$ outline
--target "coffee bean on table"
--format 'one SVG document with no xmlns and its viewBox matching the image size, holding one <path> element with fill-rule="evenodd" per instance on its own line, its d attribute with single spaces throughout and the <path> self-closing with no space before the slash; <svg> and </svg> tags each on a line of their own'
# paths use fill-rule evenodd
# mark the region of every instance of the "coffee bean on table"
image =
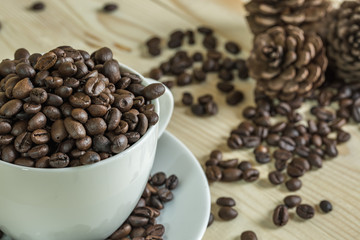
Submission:
<svg viewBox="0 0 360 240">
<path fill-rule="evenodd" d="M 205 115 L 205 107 L 203 105 L 199 104 L 193 104 L 192 106 L 191 104 L 191 109 L 192 113 L 198 116 L 202 116 Z"/>
<path fill-rule="evenodd" d="M 220 161 L 222 160 L 223 156 L 222 152 L 219 150 L 213 150 L 210 154 L 210 158 L 212 159 L 216 159 Z"/>
<path fill-rule="evenodd" d="M 217 165 L 220 167 L 225 168 L 235 168 L 238 164 L 238 159 L 236 158 L 233 159 L 223 160 L 218 161 Z"/>
<path fill-rule="evenodd" d="M 217 181 L 221 180 L 222 176 L 222 172 L 220 168 L 217 166 L 209 166 L 205 168 L 207 169 L 206 170 L 205 172 L 208 180 L 211 181 Z"/>
<path fill-rule="evenodd" d="M 193 97 L 191 93 L 189 92 L 184 92 L 182 98 L 182 103 L 187 106 L 191 106 L 193 103 Z"/>
<path fill-rule="evenodd" d="M 249 169 L 248 169 L 244 171 L 242 177 L 243 175 L 243 179 L 247 182 L 251 182 L 255 181 L 259 178 L 259 174 L 260 174 L 258 170 L 256 169 L 251 168 Z"/>
<path fill-rule="evenodd" d="M 230 197 L 221 197 L 217 199 L 216 204 L 220 206 L 223 206 L 232 207 L 236 205 L 236 203 L 234 199 Z"/>
<path fill-rule="evenodd" d="M 231 182 L 236 181 L 240 179 L 241 179 L 242 175 L 242 171 L 240 169 L 236 168 L 227 168 L 222 171 L 222 176 L 221 180 L 227 182 Z"/>
<path fill-rule="evenodd" d="M 233 219 L 237 217 L 238 213 L 235 209 L 231 207 L 224 206 L 222 207 L 221 207 L 218 213 L 219 217 L 224 220 L 228 221 Z"/>
<path fill-rule="evenodd" d="M 331 203 L 330 202 L 326 200 L 322 200 L 319 205 L 321 209 L 324 213 L 328 213 L 328 212 L 332 211 L 333 208 Z"/>
<path fill-rule="evenodd" d="M 315 211 L 313 207 L 307 204 L 302 204 L 298 206 L 297 205 L 296 211 L 297 215 L 302 218 L 305 219 L 309 219 L 313 217 L 315 213 Z"/>
<path fill-rule="evenodd" d="M 103 11 L 106 12 L 112 12 L 118 9 L 118 5 L 114 3 L 106 3 L 103 7 Z"/>
<path fill-rule="evenodd" d="M 292 138 L 284 136 L 280 138 L 279 143 L 279 147 L 284 150 L 291 152 L 295 150 L 296 145 L 295 141 Z"/>
<path fill-rule="evenodd" d="M 258 239 L 256 235 L 253 231 L 245 231 L 241 234 L 240 239 L 241 240 L 256 240 Z"/>
<path fill-rule="evenodd" d="M 236 90 L 234 91 L 233 91 L 228 94 L 226 98 L 226 102 L 230 105 L 232 105 L 230 106 L 236 105 L 238 104 L 244 100 L 244 96 L 243 92 L 239 91 L 240 90 Z"/>
<path fill-rule="evenodd" d="M 268 178 L 271 183 L 275 185 L 278 185 L 284 182 L 285 177 L 284 176 L 281 172 L 277 171 L 273 171 L 269 173 Z"/>
<path fill-rule="evenodd" d="M 296 178 L 292 178 L 288 180 L 285 183 L 286 186 L 289 191 L 296 191 L 300 189 L 302 185 L 302 181 L 300 179 Z"/>
<path fill-rule="evenodd" d="M 276 207 L 273 213 L 273 223 L 277 226 L 282 226 L 286 225 L 289 219 L 289 216 L 287 207 L 284 205 L 280 205 Z"/>
<path fill-rule="evenodd" d="M 230 41 L 225 44 L 225 49 L 230 53 L 234 54 L 238 54 L 240 52 L 240 48 L 237 43 Z"/>
<path fill-rule="evenodd" d="M 45 4 L 42 2 L 36 2 L 32 4 L 30 8 L 31 10 L 36 11 L 40 11 L 44 9 L 45 8 Z"/>
<path fill-rule="evenodd" d="M 219 82 L 218 84 L 217 82 L 217 87 L 221 92 L 228 93 L 234 90 L 234 85 L 230 84 L 232 83 L 224 82 Z"/>
<path fill-rule="evenodd" d="M 238 166 L 238 168 L 244 172 L 245 171 L 248 169 L 252 168 L 252 164 L 248 161 L 241 161 Z"/>
<path fill-rule="evenodd" d="M 284 198 L 284 203 L 288 208 L 292 208 L 298 206 L 301 202 L 302 200 L 300 196 L 296 195 L 290 195 Z"/>
</svg>

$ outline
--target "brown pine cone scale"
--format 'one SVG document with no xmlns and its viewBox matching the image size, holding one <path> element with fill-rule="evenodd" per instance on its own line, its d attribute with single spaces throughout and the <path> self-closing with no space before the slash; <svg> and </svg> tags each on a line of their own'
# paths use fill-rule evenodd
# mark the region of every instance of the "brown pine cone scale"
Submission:
<svg viewBox="0 0 360 240">
<path fill-rule="evenodd" d="M 255 37 L 253 49 L 247 62 L 249 69 L 250 76 L 257 81 L 256 91 L 263 93 L 271 98 L 278 98 L 284 101 L 290 101 L 297 97 L 306 96 L 322 84 L 325 78 L 324 73 L 328 63 L 327 59 L 321 38 L 315 34 L 305 35 L 304 30 L 294 26 L 279 27 L 274 27 Z"/>
<path fill-rule="evenodd" d="M 247 20 L 251 30 L 255 35 L 264 32 L 270 28 L 276 26 L 295 25 L 307 31 L 315 32 L 323 36 L 325 28 L 323 27 L 324 19 L 331 7 L 329 0 L 252 0 L 244 6 L 248 12 Z"/>
</svg>

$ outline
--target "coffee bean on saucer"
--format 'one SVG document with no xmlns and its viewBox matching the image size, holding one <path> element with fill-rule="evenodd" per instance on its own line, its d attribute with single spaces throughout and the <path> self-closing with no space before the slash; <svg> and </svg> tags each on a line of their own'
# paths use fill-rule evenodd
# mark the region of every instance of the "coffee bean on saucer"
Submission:
<svg viewBox="0 0 360 240">
<path fill-rule="evenodd" d="M 328 212 L 332 211 L 333 208 L 331 203 L 330 202 L 326 200 L 322 200 L 319 205 L 321 210 L 325 213 L 330 213 Z"/>
<path fill-rule="evenodd" d="M 286 225 L 289 219 L 289 216 L 287 207 L 284 205 L 280 205 L 276 207 L 273 213 L 273 223 L 277 226 L 282 226 Z"/>
<path fill-rule="evenodd" d="M 256 235 L 253 231 L 245 231 L 241 234 L 240 239 L 241 240 L 256 240 L 258 239 Z"/>
<path fill-rule="evenodd" d="M 166 176 L 165 173 L 161 172 L 157 172 L 159 173 L 154 174 L 151 179 L 152 184 L 156 186 L 160 186 L 164 184 L 166 180 Z"/>
<path fill-rule="evenodd" d="M 297 205 L 296 211 L 297 215 L 302 218 L 305 219 L 309 219 L 313 217 L 315 213 L 315 211 L 313 207 L 307 204 L 302 204 L 298 206 Z"/>
<path fill-rule="evenodd" d="M 237 217 L 238 213 L 235 209 L 231 207 L 224 206 L 222 207 L 221 207 L 218 213 L 219 217 L 224 220 L 228 221 L 233 219 Z"/>
</svg>

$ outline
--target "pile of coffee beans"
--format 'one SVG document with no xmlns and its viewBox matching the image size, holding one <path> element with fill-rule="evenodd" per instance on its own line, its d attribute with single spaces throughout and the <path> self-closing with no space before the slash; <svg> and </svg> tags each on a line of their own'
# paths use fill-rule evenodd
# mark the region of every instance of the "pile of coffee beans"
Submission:
<svg viewBox="0 0 360 240">
<path fill-rule="evenodd" d="M 1 160 L 23 166 L 43 168 L 59 168 L 79 166 L 94 163 L 112 156 L 123 151 L 136 142 L 146 133 L 149 127 L 157 123 L 158 116 L 151 101 L 162 95 L 166 88 L 160 83 L 143 86 L 142 80 L 138 75 L 121 70 L 119 64 L 113 57 L 112 51 L 106 47 L 99 49 L 90 55 L 87 51 L 73 49 L 69 46 L 61 46 L 43 54 L 36 53 L 31 54 L 24 48 L 16 50 L 14 60 L 6 59 L 0 63 L 0 148 Z"/>
<path fill-rule="evenodd" d="M 195 44 L 194 30 L 181 31 L 183 30 L 177 30 L 171 33 L 168 40 L 167 45 L 170 49 L 174 48 L 178 49 L 172 57 L 167 61 L 161 63 L 159 67 L 151 69 L 149 73 L 149 77 L 154 79 L 159 80 L 165 76 L 175 76 L 177 81 L 169 80 L 162 82 L 170 88 L 176 84 L 178 86 L 185 86 L 194 83 L 201 83 L 206 81 L 208 73 L 217 73 L 220 81 L 217 86 L 220 91 L 227 94 L 226 101 L 229 105 L 236 105 L 240 103 L 244 100 L 244 94 L 239 90 L 234 90 L 234 86 L 230 83 L 234 78 L 234 71 L 237 71 L 237 74 L 240 79 L 248 79 L 248 70 L 244 59 L 239 58 L 235 59 L 226 56 L 226 52 L 217 51 L 218 41 L 212 29 L 207 27 L 198 27 L 197 32 L 203 36 L 202 46 L 206 49 L 206 55 L 199 51 L 197 51 L 192 54 L 181 49 L 185 40 L 191 45 Z M 161 39 L 155 36 L 146 41 L 147 52 L 152 56 L 157 56 L 161 54 Z M 237 43 L 231 41 L 224 44 L 225 49 L 228 53 L 236 55 L 242 51 Z M 203 112 L 198 104 L 195 108 L 196 115 L 203 116 Z"/>
<path fill-rule="evenodd" d="M 216 115 L 218 112 L 218 106 L 214 100 L 212 95 L 210 94 L 206 94 L 199 97 L 198 98 L 198 103 L 193 103 L 193 97 L 191 93 L 189 92 L 184 92 L 182 98 L 182 103 L 187 106 L 191 106 L 191 111 L 194 115 L 201 116 L 209 116 Z"/>
<path fill-rule="evenodd" d="M 247 182 L 253 182 L 259 178 L 259 171 L 252 167 L 251 163 L 247 161 L 241 161 L 239 164 L 239 159 L 235 158 L 226 160 L 223 160 L 223 153 L 219 150 L 213 150 L 210 154 L 210 159 L 206 161 L 205 166 L 206 164 L 206 171 L 205 169 L 206 176 L 209 182 L 221 181 L 226 182 L 231 182 L 238 181 L 243 179 Z"/>
<path fill-rule="evenodd" d="M 178 179 L 176 175 L 166 176 L 165 172 L 159 172 L 150 177 L 141 198 L 133 211 L 126 221 L 109 237 L 106 239 L 113 240 L 131 240 L 129 239 L 138 240 L 162 240 L 165 232 L 165 228 L 163 224 L 158 224 L 156 219 L 160 214 L 160 210 L 164 209 L 164 204 L 172 200 L 173 196 L 172 190 L 176 188 L 178 184 Z"/>
</svg>

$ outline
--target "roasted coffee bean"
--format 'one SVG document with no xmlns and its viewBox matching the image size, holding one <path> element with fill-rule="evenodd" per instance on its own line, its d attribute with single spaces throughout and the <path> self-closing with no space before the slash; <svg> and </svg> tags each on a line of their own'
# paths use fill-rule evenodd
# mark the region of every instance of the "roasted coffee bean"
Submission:
<svg viewBox="0 0 360 240">
<path fill-rule="evenodd" d="M 24 153 L 28 151 L 31 147 L 32 146 L 31 133 L 29 132 L 25 132 L 16 137 L 14 144 L 15 149 L 20 153 Z"/>
<path fill-rule="evenodd" d="M 92 145 L 92 138 L 88 136 L 85 136 L 85 137 L 81 139 L 77 139 L 75 143 L 77 148 L 80 150 L 84 151 L 89 149 Z"/>
<path fill-rule="evenodd" d="M 125 223 L 121 225 L 113 234 L 108 237 L 108 239 L 114 240 L 116 239 L 120 239 L 125 237 L 129 235 L 132 229 L 131 225 L 129 223 Z"/>
<path fill-rule="evenodd" d="M 14 146 L 14 145 L 10 144 L 12 145 L 7 145 L 3 147 L 2 146 L 1 156 L 1 160 L 11 163 L 15 161 L 15 160 L 18 156 L 19 155 L 17 151 Z"/>
<path fill-rule="evenodd" d="M 69 153 L 75 146 L 75 141 L 73 139 L 69 139 L 67 140 L 62 142 L 58 147 L 58 151 L 64 153 Z"/>
<path fill-rule="evenodd" d="M 296 195 L 290 195 L 284 198 L 284 203 L 288 208 L 292 208 L 298 206 L 301 202 L 302 200 L 300 196 Z"/>
<path fill-rule="evenodd" d="M 184 92 L 182 98 L 182 103 L 187 106 L 191 106 L 193 103 L 193 97 L 191 93 L 189 92 Z"/>
<path fill-rule="evenodd" d="M 273 223 L 277 226 L 282 226 L 286 225 L 289 219 L 289 216 L 287 207 L 284 205 L 280 205 L 276 207 L 273 214 Z"/>
<path fill-rule="evenodd" d="M 92 118 L 88 120 L 85 125 L 86 131 L 88 134 L 92 136 L 100 134 L 104 134 L 105 130 L 106 132 L 107 127 L 106 123 L 103 118 Z M 66 118 L 65 120 L 65 128 L 66 126 Z M 69 133 L 70 135 L 72 134 L 70 133 Z"/>
<path fill-rule="evenodd" d="M 50 157 L 46 156 L 43 157 L 39 159 L 35 162 L 35 167 L 38 168 L 47 168 L 51 165 L 49 165 L 49 161 Z"/>
<path fill-rule="evenodd" d="M 237 59 L 235 62 L 235 67 L 238 71 L 238 76 L 239 78 L 244 80 L 248 78 L 249 74 L 248 71 L 248 67 L 246 65 L 246 61 L 243 59 Z"/>
<path fill-rule="evenodd" d="M 215 67 L 215 63 L 216 64 L 214 60 L 212 59 L 207 59 L 203 62 L 202 67 L 202 71 L 206 73 L 209 72 L 213 71 Z"/>
<path fill-rule="evenodd" d="M 13 98 L 22 99 L 27 98 L 30 94 L 32 90 L 34 87 L 32 83 L 28 77 L 31 77 L 29 76 L 23 76 L 26 78 L 24 78 L 18 82 L 16 84 L 13 88 L 12 90 L 12 94 Z"/>
<path fill-rule="evenodd" d="M 337 137 L 336 139 L 338 143 L 343 143 L 348 141 L 349 139 L 350 141 L 351 135 L 349 133 L 342 130 L 339 130 L 337 133 Z"/>
<path fill-rule="evenodd" d="M 206 167 L 206 171 L 205 171 L 207 179 L 210 181 L 218 181 L 222 179 L 222 173 L 221 169 L 217 166 L 213 165 L 215 166 L 208 166 Z"/>
<path fill-rule="evenodd" d="M 282 160 L 276 160 L 274 165 L 275 165 L 276 170 L 281 172 L 282 171 L 285 169 L 286 169 L 287 165 L 287 162 Z"/>
<path fill-rule="evenodd" d="M 149 73 L 149 77 L 153 79 L 158 80 L 162 77 L 163 73 L 161 69 L 159 68 L 153 68 Z"/>
<path fill-rule="evenodd" d="M 165 88 L 163 84 L 159 83 L 154 83 L 156 84 L 151 84 L 147 86 L 143 89 L 143 96 L 148 100 L 152 100 L 159 97 L 165 92 Z"/>
<path fill-rule="evenodd" d="M 226 102 L 230 105 L 236 105 L 243 101 L 244 99 L 244 95 L 241 91 L 237 90 L 235 90 L 228 94 L 226 98 Z"/>
<path fill-rule="evenodd" d="M 233 219 L 237 217 L 238 215 L 238 213 L 234 208 L 230 207 L 222 206 L 224 207 L 221 207 L 218 213 L 219 217 L 224 220 L 228 221 Z"/>
<path fill-rule="evenodd" d="M 258 239 L 256 235 L 253 231 L 245 231 L 241 234 L 240 239 L 241 240 L 256 240 Z"/>
<path fill-rule="evenodd" d="M 29 130 L 27 131 L 33 131 L 37 129 L 43 128 L 46 124 L 47 123 L 47 119 L 45 115 L 41 112 L 39 112 L 36 114 L 29 120 L 27 129 Z"/>
<path fill-rule="evenodd" d="M 245 171 L 248 169 L 252 168 L 252 164 L 248 161 L 241 161 L 238 166 L 238 168 L 244 172 Z"/>
<path fill-rule="evenodd" d="M 243 173 L 243 179 L 247 182 L 252 182 L 258 179 L 260 174 L 258 170 L 256 169 L 251 168 L 246 170 Z"/>
<path fill-rule="evenodd" d="M 306 171 L 310 169 L 310 165 L 308 161 L 306 159 L 300 158 L 294 158 L 287 167 L 287 172 L 290 177 L 300 177 L 304 175 Z"/>
<path fill-rule="evenodd" d="M 212 158 L 210 159 L 205 162 L 205 166 L 211 166 L 216 165 L 217 166 L 219 162 L 219 160 Z"/>
<path fill-rule="evenodd" d="M 145 217 L 131 215 L 128 219 L 128 221 L 132 227 L 142 227 L 146 225 L 148 223 L 149 219 Z"/>
<path fill-rule="evenodd" d="M 122 94 L 120 95 L 116 94 L 114 95 L 115 99 L 114 102 L 114 106 L 118 108 L 121 112 L 126 112 L 130 110 L 132 108 L 133 104 L 133 97 L 130 95 Z"/>
<path fill-rule="evenodd" d="M 322 166 L 322 159 L 319 155 L 314 153 L 310 153 L 308 157 L 307 158 L 308 161 L 312 167 L 321 168 Z"/>
<path fill-rule="evenodd" d="M 157 123 L 159 119 L 159 117 L 157 113 L 153 111 L 145 111 L 144 113 L 148 120 L 149 126 L 151 126 Z"/>
<path fill-rule="evenodd" d="M 325 145 L 325 153 L 330 157 L 336 157 L 338 155 L 338 151 L 336 145 L 336 140 L 331 139 L 327 138 L 323 138 L 323 141 Z"/>
<path fill-rule="evenodd" d="M 219 78 L 224 81 L 232 81 L 234 78 L 233 74 L 230 70 L 222 69 L 221 69 L 218 75 Z"/>
<path fill-rule="evenodd" d="M 18 165 L 26 167 L 33 167 L 35 165 L 34 161 L 29 158 L 25 157 L 21 157 L 17 159 L 14 162 L 15 165 Z"/>
<path fill-rule="evenodd" d="M 31 101 L 35 103 L 40 104 L 44 103 L 47 99 L 48 96 L 46 90 L 45 90 L 41 88 L 33 88 L 30 92 L 30 97 Z"/>
<path fill-rule="evenodd" d="M 224 168 L 235 168 L 238 164 L 238 159 L 236 158 L 227 160 L 220 161 L 218 162 L 218 166 Z"/>
<path fill-rule="evenodd" d="M 48 97 L 46 102 L 44 102 L 48 105 L 52 106 L 59 107 L 63 104 L 63 100 L 60 96 L 50 93 L 48 93 Z M 72 96 L 74 95 L 70 96 L 70 99 Z"/>
<path fill-rule="evenodd" d="M 164 184 L 166 180 L 166 174 L 163 172 L 159 172 L 155 174 L 154 174 L 151 179 L 152 184 L 156 186 L 160 186 Z"/>
<path fill-rule="evenodd" d="M 225 44 L 225 49 L 230 53 L 234 54 L 238 54 L 240 52 L 240 48 L 237 43 L 230 41 Z"/>
<path fill-rule="evenodd" d="M 37 2 L 33 3 L 30 7 L 31 10 L 36 11 L 40 11 L 44 9 L 45 8 L 45 4 L 44 3 L 39 1 L 40 2 Z"/>
<path fill-rule="evenodd" d="M 38 145 L 32 148 L 27 152 L 29 156 L 30 157 L 34 159 L 38 159 L 47 155 L 49 151 L 49 146 L 45 144 L 41 144 L 43 145 Z"/>
<path fill-rule="evenodd" d="M 201 52 L 195 52 L 192 56 L 193 61 L 198 62 L 203 60 L 203 56 Z"/>
<path fill-rule="evenodd" d="M 202 43 L 205 48 L 209 50 L 211 50 L 216 49 L 217 45 L 217 40 L 214 36 L 210 35 L 206 35 L 204 38 L 203 42 Z"/>
<path fill-rule="evenodd" d="M 277 134 L 269 134 L 266 139 L 266 143 L 271 146 L 278 146 L 278 144 L 280 140 L 281 136 L 280 136 Z"/>
<path fill-rule="evenodd" d="M 37 62 L 34 67 L 37 70 L 42 71 L 50 69 L 55 64 L 57 60 L 57 56 L 56 54 L 52 52 L 47 52 L 49 53 L 46 53 L 40 57 L 39 57 Z"/>
<path fill-rule="evenodd" d="M 333 208 L 331 203 L 330 202 L 326 200 L 322 200 L 319 205 L 321 210 L 325 213 L 327 213 L 331 211 L 332 211 Z"/>
<path fill-rule="evenodd" d="M 64 122 L 63 120 L 59 119 L 54 122 L 51 127 L 51 138 L 54 142 L 59 143 L 63 141 L 68 135 L 68 133 L 65 127 Z M 81 136 L 83 135 L 84 138 L 85 134 L 82 133 L 81 132 Z M 81 138 L 80 136 L 79 138 Z"/>
<path fill-rule="evenodd" d="M 34 131 L 33 131 L 31 135 L 31 139 L 33 143 L 38 144 L 43 144 L 47 143 L 50 139 L 50 135 L 47 130 L 43 129 L 38 129 Z"/>
<path fill-rule="evenodd" d="M 67 98 L 72 95 L 73 89 L 70 87 L 64 86 L 60 86 L 60 87 L 55 89 L 55 94 L 61 97 L 62 98 Z"/>
<path fill-rule="evenodd" d="M 125 135 L 121 134 L 116 136 L 111 140 L 112 143 L 111 148 L 110 146 L 112 152 L 116 154 L 117 153 L 119 153 L 126 149 L 127 146 L 129 142 L 128 138 Z"/>
<path fill-rule="evenodd" d="M 201 26 L 197 28 L 197 31 L 202 34 L 207 35 L 211 35 L 213 33 L 213 29 L 210 28 L 206 26 Z"/>
<path fill-rule="evenodd" d="M 274 185 L 278 185 L 284 182 L 285 178 L 283 174 L 281 172 L 277 171 L 273 171 L 269 173 L 268 178 L 270 182 Z"/>
<path fill-rule="evenodd" d="M 93 118 L 94 117 L 103 117 L 107 112 L 108 108 L 106 106 L 102 105 L 93 104 L 91 105 L 87 108 L 87 110 Z"/>
<path fill-rule="evenodd" d="M 259 145 L 261 141 L 260 137 L 256 136 L 244 136 L 243 138 L 242 136 L 242 141 L 244 146 L 248 148 L 251 148 L 259 146 Z"/>
<path fill-rule="evenodd" d="M 176 175 L 172 175 L 170 176 L 166 179 L 165 184 L 166 188 L 169 188 L 167 189 L 172 190 L 176 188 L 178 184 L 179 180 L 178 182 L 178 179 Z"/>
<path fill-rule="evenodd" d="M 194 69 L 192 73 L 192 77 L 195 81 L 199 82 L 203 82 L 206 81 L 206 74 L 203 70 L 199 69 Z"/>
<path fill-rule="evenodd" d="M 66 167 L 69 163 L 70 161 L 68 155 L 67 155 L 63 153 L 55 153 L 51 155 L 49 161 L 49 165 L 54 168 L 62 168 Z"/>
<path fill-rule="evenodd" d="M 310 148 L 309 148 L 305 146 L 298 146 L 300 147 L 296 147 L 295 152 L 297 154 L 301 157 L 307 158 L 308 157 L 310 152 Z"/>
<path fill-rule="evenodd" d="M 42 106 L 40 104 L 24 103 L 23 108 L 25 114 L 29 114 L 27 115 L 30 116 L 39 112 L 40 112 Z"/>
<path fill-rule="evenodd" d="M 114 3 L 106 3 L 103 7 L 103 11 L 106 12 L 113 12 L 117 10 L 118 9 L 118 5 Z"/>
<path fill-rule="evenodd" d="M 315 213 L 314 208 L 311 206 L 307 204 L 302 204 L 298 206 L 297 205 L 296 211 L 297 215 L 302 218 L 305 219 L 309 219 L 313 217 Z"/>
<path fill-rule="evenodd" d="M 80 160 L 80 163 L 84 165 L 88 164 L 92 164 L 100 161 L 101 159 L 98 153 L 97 153 L 93 151 L 88 151 L 83 155 L 81 156 L 79 160 Z"/>
<path fill-rule="evenodd" d="M 230 197 L 221 197 L 217 199 L 216 202 L 217 205 L 222 206 L 232 207 L 236 205 L 236 203 L 234 199 Z"/>
<path fill-rule="evenodd" d="M 291 152 L 295 150 L 296 145 L 295 141 L 292 138 L 284 136 L 280 138 L 279 143 L 279 147 L 284 150 L 290 151 Z"/>
<path fill-rule="evenodd" d="M 79 108 L 74 108 L 73 110 L 72 108 L 71 114 L 72 118 L 80 122 L 81 123 L 85 124 L 88 120 L 88 116 L 87 112 L 83 109 Z"/>
<path fill-rule="evenodd" d="M 274 151 L 273 156 L 276 160 L 286 161 L 289 160 L 293 156 L 291 152 L 283 149 L 278 149 Z"/>
<path fill-rule="evenodd" d="M 182 73 L 177 79 L 177 85 L 179 86 L 183 86 L 191 84 L 192 80 L 192 78 L 190 74 L 186 73 Z"/>
<path fill-rule="evenodd" d="M 11 123 L 5 120 L 0 119 L 0 134 L 7 134 L 11 132 L 12 128 Z"/>
<path fill-rule="evenodd" d="M 159 197 L 162 202 L 167 202 L 172 200 L 173 199 L 173 195 L 171 191 L 169 189 L 165 188 L 162 188 L 158 190 L 158 195 Z"/>
<path fill-rule="evenodd" d="M 329 126 L 326 122 L 320 121 L 318 124 L 318 134 L 322 136 L 327 136 L 331 131 L 330 127 Z"/>
<path fill-rule="evenodd" d="M 224 82 L 219 82 L 217 85 L 217 87 L 221 92 L 228 93 L 234 90 L 234 85 L 230 84 L 232 83 Z"/>
<path fill-rule="evenodd" d="M 69 97 L 69 103 L 70 103 L 72 107 L 77 108 L 82 108 L 84 109 L 90 106 L 91 104 L 91 100 L 89 96 L 81 92 L 77 92 Z"/>
<path fill-rule="evenodd" d="M 155 224 L 157 225 L 150 226 L 150 227 L 146 229 L 146 233 L 144 234 L 146 234 L 148 239 L 152 239 L 156 240 L 157 239 L 161 239 L 159 238 L 155 238 L 155 236 L 159 236 L 159 237 L 163 235 L 165 232 L 165 227 L 161 224 Z M 151 236 L 151 238 L 148 237 Z"/>
<path fill-rule="evenodd" d="M 115 108 L 111 108 L 107 113 L 105 117 L 106 122 L 107 126 L 107 130 L 110 131 L 114 130 L 119 126 L 120 122 L 120 121 L 122 114 L 119 109 Z"/>
<path fill-rule="evenodd" d="M 205 115 L 205 107 L 203 105 L 199 104 L 194 104 L 192 105 L 191 106 L 191 110 L 194 115 L 201 116 Z"/>
<path fill-rule="evenodd" d="M 8 145 L 9 144 L 14 140 L 14 136 L 13 136 L 9 134 L 5 135 L 0 135 L 0 146 Z"/>
<path fill-rule="evenodd" d="M 28 59 L 30 55 L 30 53 L 24 48 L 20 48 L 16 50 L 14 54 L 14 59 L 17 60 L 24 59 Z"/>
<path fill-rule="evenodd" d="M 240 169 L 236 168 L 227 168 L 222 171 L 222 176 L 221 180 L 227 182 L 231 182 L 236 181 L 241 179 L 242 175 L 242 171 Z"/>
<path fill-rule="evenodd" d="M 17 114 L 21 109 L 23 105 L 22 101 L 18 99 L 14 99 L 10 100 L 3 105 L 2 106 L 0 109 L 0 115 L 6 117 L 6 118 L 10 118 Z"/>
<path fill-rule="evenodd" d="M 302 181 L 300 179 L 296 178 L 292 178 L 288 180 L 285 184 L 288 190 L 291 191 L 296 191 L 300 189 L 302 185 Z"/>
<path fill-rule="evenodd" d="M 228 138 L 227 143 L 227 145 L 232 149 L 239 149 L 243 146 L 243 142 L 241 138 L 241 137 L 236 134 L 230 134 L 232 135 Z"/>
<path fill-rule="evenodd" d="M 86 135 L 86 131 L 83 125 L 79 122 L 71 118 L 67 117 L 64 121 L 64 125 L 68 134 L 74 139 L 80 139 L 85 137 Z M 91 119 L 92 121 L 89 120 L 86 124 L 88 131 L 90 130 L 89 134 L 92 135 L 97 135 L 92 133 L 96 133 L 100 134 L 104 132 L 104 125 L 98 124 L 96 123 L 101 122 L 96 119 L 95 120 Z M 95 129 L 98 127 L 103 127 L 99 129 Z M 105 127 L 106 129 L 106 125 L 105 123 Z"/>
</svg>

